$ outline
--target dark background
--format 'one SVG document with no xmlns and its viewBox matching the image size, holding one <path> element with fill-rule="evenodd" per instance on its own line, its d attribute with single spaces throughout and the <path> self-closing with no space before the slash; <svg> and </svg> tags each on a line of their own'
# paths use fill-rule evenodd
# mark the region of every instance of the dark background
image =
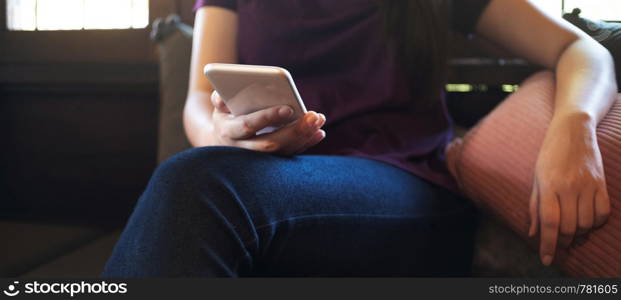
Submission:
<svg viewBox="0 0 621 300">
<path fill-rule="evenodd" d="M 156 165 L 159 99 L 158 58 L 155 45 L 149 38 L 150 29 L 53 31 L 7 31 L 6 26 L 6 0 L 0 0 L 0 133 L 0 219 L 54 219 L 63 222 L 122 224 L 142 191 Z M 505 65 L 500 67 L 496 60 L 471 64 L 453 63 L 450 82 L 484 84 L 491 86 L 484 92 L 449 94 L 449 106 L 456 119 L 467 126 L 474 124 L 478 118 L 495 106 L 506 94 L 493 85 L 516 82 L 532 71 L 530 67 Z M 150 0 L 150 21 L 174 13 L 178 14 L 186 24 L 193 24 L 193 7 L 195 0 Z M 456 37 L 453 48 L 456 57 L 483 57 L 477 47 L 464 46 L 465 38 Z M 483 46 L 489 51 L 503 57 L 502 51 Z"/>
<path fill-rule="evenodd" d="M 66 31 L 6 31 L 6 2 L 0 0 L 0 131 L 0 212 L 3 218 L 21 218 L 46 219 L 59 217 L 66 222 L 122 222 L 139 196 L 156 164 L 158 108 L 159 100 L 157 53 L 154 44 L 149 38 L 149 29 Z M 191 24 L 193 20 L 192 7 L 194 0 L 153 0 L 150 4 L 150 20 L 173 13 L 182 15 L 184 22 Z"/>
<path fill-rule="evenodd" d="M 149 38 L 150 29 L 59 31 L 6 31 L 6 0 L 0 0 L 0 238 L 5 242 L 0 249 L 0 277 L 15 276 L 36 278 L 55 277 L 96 277 L 102 269 L 132 209 L 156 166 L 157 154 L 160 90 L 157 47 Z M 451 62 L 449 82 L 485 85 L 486 89 L 469 93 L 448 93 L 449 109 L 459 124 L 467 128 L 488 112 L 508 94 L 499 90 L 499 84 L 516 84 L 535 69 L 525 65 L 497 59 L 512 57 L 495 48 L 455 36 L 452 49 L 456 58 L 469 58 Z M 186 24 L 193 25 L 193 0 L 150 0 L 150 22 L 173 13 L 179 14 Z"/>
</svg>

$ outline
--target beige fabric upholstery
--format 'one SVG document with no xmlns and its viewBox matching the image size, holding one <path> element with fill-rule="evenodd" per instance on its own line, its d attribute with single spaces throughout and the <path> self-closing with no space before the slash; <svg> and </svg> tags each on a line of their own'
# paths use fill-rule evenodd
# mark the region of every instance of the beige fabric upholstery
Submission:
<svg viewBox="0 0 621 300">
<path fill-rule="evenodd" d="M 521 85 L 519 91 L 513 94 L 467 134 L 462 143 L 448 149 L 449 166 L 456 177 L 463 191 L 485 211 L 490 213 L 533 246 L 537 246 L 537 240 L 527 239 L 528 206 L 532 186 L 535 162 L 554 109 L 555 79 L 552 72 L 542 72 L 533 76 Z M 612 209 L 611 217 L 603 228 L 592 231 L 585 242 L 559 251 L 555 264 L 569 275 L 580 277 L 621 277 L 621 151 L 621 94 L 616 103 L 598 126 L 598 142 L 602 154 Z"/>
<path fill-rule="evenodd" d="M 169 157 L 183 150 L 190 148 L 190 144 L 184 132 L 182 119 L 184 106 L 187 94 L 189 77 L 189 69 L 191 53 L 191 39 L 176 30 L 158 43 L 158 47 L 160 63 L 160 115 L 158 149 L 158 162 L 162 162 Z"/>
</svg>

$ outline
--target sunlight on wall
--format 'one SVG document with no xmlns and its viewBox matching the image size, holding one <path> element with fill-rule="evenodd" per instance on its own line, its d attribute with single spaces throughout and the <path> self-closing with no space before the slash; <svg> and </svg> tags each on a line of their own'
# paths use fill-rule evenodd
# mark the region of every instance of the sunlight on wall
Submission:
<svg viewBox="0 0 621 300">
<path fill-rule="evenodd" d="M 447 84 L 446 87 L 446 91 L 451 92 L 470 92 L 474 90 L 473 85 L 467 84 Z"/>
<path fill-rule="evenodd" d="M 68 30 L 91 29 L 112 29 L 145 28 L 148 24 L 149 0 L 7 0 L 7 25 L 10 30 Z"/>
<path fill-rule="evenodd" d="M 8 29 L 13 30 L 35 30 L 36 28 L 35 16 L 36 6 L 36 0 L 7 0 L 7 25 Z"/>
<path fill-rule="evenodd" d="M 565 11 L 570 12 L 575 8 L 580 8 L 582 12 L 580 16 L 587 18 L 600 20 L 617 21 L 621 20 L 621 0 L 565 0 Z"/>
<path fill-rule="evenodd" d="M 447 84 L 445 87 L 445 91 L 453 93 L 459 93 L 482 92 L 487 92 L 490 88 L 489 86 L 482 84 L 478 84 L 474 85 L 470 84 Z M 504 84 L 499 86 L 502 91 L 508 93 L 513 93 L 519 89 L 519 85 Z"/>
<path fill-rule="evenodd" d="M 562 4 L 561 0 L 529 0 L 529 1 L 542 10 L 548 14 L 555 16 L 561 16 L 562 14 Z"/>
<path fill-rule="evenodd" d="M 519 85 L 512 85 L 504 84 L 506 85 L 502 85 L 502 89 L 504 92 L 511 93 L 515 92 L 519 89 Z"/>
<path fill-rule="evenodd" d="M 36 27 L 40 30 L 57 30 L 62 29 L 66 30 L 73 29 L 82 29 L 84 23 L 83 6 L 83 0 L 39 0 L 36 4 L 36 10 L 35 14 L 36 18 Z"/>
<path fill-rule="evenodd" d="M 7 25 L 10 30 L 65 30 L 145 28 L 148 24 L 149 0 L 7 0 Z M 577 7 L 581 8 L 583 17 L 594 19 L 609 20 L 621 20 L 621 0 L 565 0 L 565 11 L 569 12 Z M 552 15 L 558 16 L 562 15 L 562 0 L 529 0 L 544 11 Z"/>
<path fill-rule="evenodd" d="M 580 8 L 582 12 L 581 16 L 586 18 L 598 20 L 617 21 L 621 21 L 621 0 L 565 0 L 565 4 L 564 6 L 565 12 L 570 12 L 575 8 Z M 556 16 L 562 16 L 562 0 L 528 0 L 547 13 Z"/>
</svg>

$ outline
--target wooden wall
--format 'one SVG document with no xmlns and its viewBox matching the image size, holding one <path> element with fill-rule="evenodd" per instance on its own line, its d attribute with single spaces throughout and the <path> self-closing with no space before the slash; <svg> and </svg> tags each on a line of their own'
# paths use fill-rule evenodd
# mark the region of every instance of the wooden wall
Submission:
<svg viewBox="0 0 621 300">
<path fill-rule="evenodd" d="M 57 218 L 61 220 L 75 219 L 90 222 L 105 220 L 122 221 L 130 212 L 156 165 L 157 130 L 159 103 L 159 91 L 157 54 L 149 36 L 150 29 L 126 30 L 11 32 L 6 30 L 5 0 L 0 1 L 0 134 L 0 218 Z M 182 14 L 184 21 L 191 21 L 193 0 L 152 0 L 150 4 L 150 20 L 172 13 Z"/>
<path fill-rule="evenodd" d="M 0 149 L 1 173 L 6 194 L 3 200 L 3 209 L 30 216 L 99 217 L 114 219 L 122 218 L 128 213 L 139 195 L 155 165 L 157 136 L 157 84 L 136 85 L 127 83 L 109 84 L 57 83 L 52 85 L 4 85 L 0 87 L 0 127 L 3 133 L 4 146 Z"/>
</svg>

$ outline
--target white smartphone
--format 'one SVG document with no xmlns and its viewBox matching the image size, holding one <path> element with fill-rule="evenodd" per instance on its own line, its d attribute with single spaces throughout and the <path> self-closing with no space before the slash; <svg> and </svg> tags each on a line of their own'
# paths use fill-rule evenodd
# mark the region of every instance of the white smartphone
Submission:
<svg viewBox="0 0 621 300">
<path fill-rule="evenodd" d="M 288 105 L 295 111 L 288 123 L 303 116 L 307 111 L 293 80 L 289 72 L 284 68 L 268 66 L 211 63 L 204 66 L 204 73 L 212 86 L 219 94 L 233 115 L 244 115 L 274 106 L 281 105 Z M 267 133 L 277 128 L 269 128 L 258 133 Z"/>
</svg>

